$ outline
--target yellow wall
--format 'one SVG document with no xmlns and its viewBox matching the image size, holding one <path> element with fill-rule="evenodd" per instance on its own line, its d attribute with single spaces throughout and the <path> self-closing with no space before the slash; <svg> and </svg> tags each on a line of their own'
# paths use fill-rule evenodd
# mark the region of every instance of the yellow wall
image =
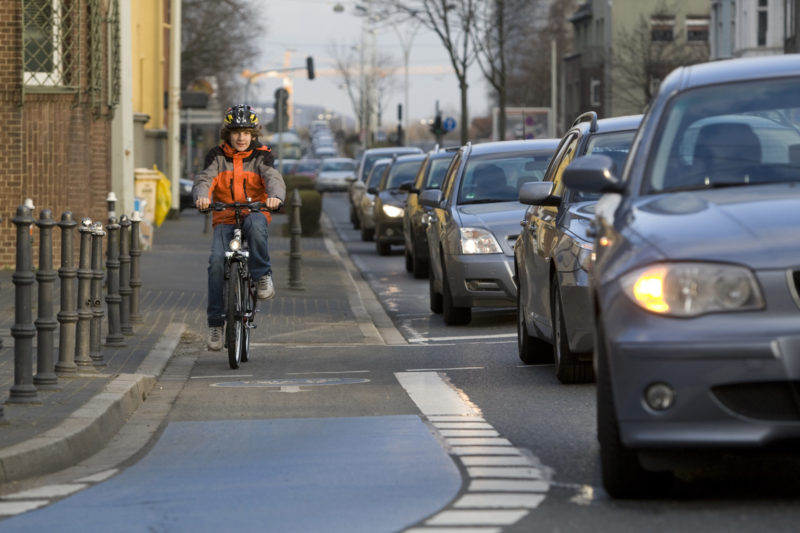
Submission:
<svg viewBox="0 0 800 533">
<path fill-rule="evenodd" d="M 145 113 L 151 117 L 144 127 L 150 129 L 166 129 L 166 120 L 164 106 L 164 89 L 165 85 L 164 74 L 165 53 L 164 34 L 164 0 L 137 0 L 131 3 L 132 57 L 132 88 L 134 113 Z"/>
</svg>

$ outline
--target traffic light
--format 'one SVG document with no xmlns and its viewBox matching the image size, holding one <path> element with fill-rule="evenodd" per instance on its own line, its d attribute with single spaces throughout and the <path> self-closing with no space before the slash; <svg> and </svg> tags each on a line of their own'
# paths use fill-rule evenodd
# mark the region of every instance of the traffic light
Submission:
<svg viewBox="0 0 800 533">
<path fill-rule="evenodd" d="M 308 78 L 309 80 L 313 80 L 315 78 L 314 67 L 313 57 L 309 55 L 306 59 L 306 65 Z"/>
<path fill-rule="evenodd" d="M 433 123 L 430 127 L 430 132 L 439 137 L 445 133 L 443 127 L 441 114 L 437 114 L 434 119 Z"/>
<path fill-rule="evenodd" d="M 275 113 L 275 117 L 273 121 L 273 127 L 274 131 L 279 132 L 285 131 L 288 127 L 288 103 L 289 93 L 285 88 L 281 87 L 275 90 L 274 96 L 275 100 L 274 105 Z"/>
</svg>

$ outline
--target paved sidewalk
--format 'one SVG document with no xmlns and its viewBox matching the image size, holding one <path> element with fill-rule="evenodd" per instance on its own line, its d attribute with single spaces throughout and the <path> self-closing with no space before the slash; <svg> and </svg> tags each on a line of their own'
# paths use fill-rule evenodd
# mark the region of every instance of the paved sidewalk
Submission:
<svg viewBox="0 0 800 533">
<path fill-rule="evenodd" d="M 205 344 L 206 270 L 211 233 L 203 233 L 204 217 L 193 210 L 185 210 L 179 219 L 166 221 L 155 232 L 153 249 L 141 255 L 141 280 L 140 310 L 143 319 L 125 339 L 126 347 L 101 347 L 106 366 L 81 369 L 77 375 L 59 377 L 58 391 L 39 391 L 39 402 L 34 404 L 13 404 L 5 402 L 14 383 L 14 341 L 10 331 L 15 322 L 13 271 L 0 272 L 0 395 L 5 417 L 0 424 L 0 491 L 4 483 L 53 472 L 72 465 L 100 450 L 148 394 L 179 342 Z M 350 262 L 337 238 L 326 231 L 326 237 L 304 237 L 301 242 L 301 290 L 289 289 L 289 256 L 288 215 L 275 215 L 270 230 L 270 242 L 276 298 L 259 304 L 258 328 L 253 333 L 253 342 L 308 344 L 378 344 L 402 342 L 367 285 Z M 60 308 L 58 282 L 55 291 L 55 312 Z M 36 287 L 34 283 L 33 320 L 37 314 Z M 54 360 L 58 360 L 58 327 L 54 333 L 56 347 Z M 105 317 L 102 327 L 102 341 L 109 332 Z M 36 374 L 36 341 L 34 337 L 33 370 Z M 224 351 L 208 354 L 226 360 Z"/>
</svg>

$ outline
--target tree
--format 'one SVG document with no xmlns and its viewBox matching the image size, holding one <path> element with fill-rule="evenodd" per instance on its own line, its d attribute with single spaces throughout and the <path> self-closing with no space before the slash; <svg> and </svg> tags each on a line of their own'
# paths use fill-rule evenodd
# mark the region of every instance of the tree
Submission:
<svg viewBox="0 0 800 533">
<path fill-rule="evenodd" d="M 182 86 L 186 87 L 197 80 L 217 78 L 217 98 L 222 102 L 232 102 L 241 82 L 240 73 L 247 66 L 251 65 L 260 55 L 256 37 L 263 35 L 264 15 L 257 11 L 250 0 L 219 0 L 213 3 L 206 0 L 182 0 L 181 71 Z"/>
<path fill-rule="evenodd" d="M 707 61 L 709 56 L 709 45 L 707 41 L 687 42 L 684 31 L 676 31 L 667 23 L 674 18 L 675 10 L 662 2 L 649 18 L 642 15 L 638 23 L 630 30 L 621 31 L 613 44 L 612 61 L 613 74 L 617 87 L 614 98 L 637 109 L 644 109 L 657 91 L 661 80 L 676 67 Z M 657 30 L 659 20 L 665 21 L 664 28 L 670 27 L 668 31 Z"/>
<path fill-rule="evenodd" d="M 485 78 L 495 91 L 498 105 L 498 122 L 499 140 L 505 140 L 506 124 L 506 54 L 507 44 L 506 33 L 510 11 L 505 0 L 495 0 L 491 2 L 486 2 L 478 11 L 474 20 L 474 28 L 470 35 L 476 52 L 476 60 Z"/>
<path fill-rule="evenodd" d="M 475 50 L 471 36 L 474 30 L 478 7 L 485 0 L 378 0 L 386 16 L 401 19 L 413 18 L 437 35 L 447 51 L 459 85 L 460 95 L 460 133 L 462 145 L 468 141 L 469 133 L 468 91 L 467 74 L 468 67 L 475 59 Z"/>
</svg>

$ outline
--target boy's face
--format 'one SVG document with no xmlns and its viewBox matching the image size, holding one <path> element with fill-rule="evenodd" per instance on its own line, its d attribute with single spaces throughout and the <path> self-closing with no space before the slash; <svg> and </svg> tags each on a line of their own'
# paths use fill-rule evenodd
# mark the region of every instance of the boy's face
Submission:
<svg viewBox="0 0 800 533">
<path fill-rule="evenodd" d="M 238 151 L 244 151 L 248 148 L 252 141 L 252 133 L 248 131 L 244 130 L 232 130 L 231 135 L 232 147 Z"/>
</svg>

